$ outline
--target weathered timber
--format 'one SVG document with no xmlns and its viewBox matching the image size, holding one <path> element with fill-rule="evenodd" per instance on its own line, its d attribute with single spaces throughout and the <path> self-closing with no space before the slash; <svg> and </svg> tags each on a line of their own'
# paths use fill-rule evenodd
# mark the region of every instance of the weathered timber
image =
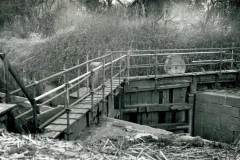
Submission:
<svg viewBox="0 0 240 160">
<path fill-rule="evenodd" d="M 174 88 L 173 91 L 173 103 L 184 103 L 186 100 L 186 90 L 188 89 L 184 88 Z M 186 122 L 186 112 L 184 111 L 175 111 L 175 122 L 179 123 L 180 122 Z"/>
<path fill-rule="evenodd" d="M 47 120 L 51 118 L 55 115 L 63 110 L 64 110 L 64 106 L 58 106 L 58 107 L 50 109 L 38 115 L 37 120 L 38 118 L 38 123 L 41 124 L 45 122 Z M 31 116 L 24 119 L 27 121 L 28 121 L 32 119 L 33 117 Z"/>
<path fill-rule="evenodd" d="M 164 129 L 169 131 L 184 130 L 188 129 L 188 127 L 189 127 L 187 123 L 161 123 L 163 124 L 159 124 L 149 125 L 152 127 Z"/>
<path fill-rule="evenodd" d="M 5 114 L 11 110 L 16 107 L 16 104 L 10 104 L 0 103 L 0 116 Z"/>
<path fill-rule="evenodd" d="M 128 106 L 127 108 L 123 109 L 123 112 L 127 113 L 130 112 L 142 112 L 146 113 L 151 112 L 159 112 L 174 111 L 189 110 L 191 108 L 189 104 L 185 103 L 187 104 L 181 104 L 175 105 L 171 104 L 167 104 L 161 105 L 163 104 L 158 104 L 154 105 L 156 104 L 141 105 L 141 107 L 130 107 Z M 136 106 L 135 104 L 134 106 Z"/>
</svg>

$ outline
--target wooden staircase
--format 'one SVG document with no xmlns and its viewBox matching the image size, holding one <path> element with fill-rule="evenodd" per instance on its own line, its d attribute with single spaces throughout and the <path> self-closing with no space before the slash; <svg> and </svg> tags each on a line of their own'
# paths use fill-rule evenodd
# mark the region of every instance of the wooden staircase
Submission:
<svg viewBox="0 0 240 160">
<path fill-rule="evenodd" d="M 71 106 L 71 110 L 69 114 L 70 124 L 72 131 L 70 131 L 70 134 L 77 133 L 81 132 L 82 129 L 84 129 L 92 122 L 99 116 L 100 112 L 105 112 L 103 111 L 103 107 L 99 106 L 103 100 L 102 93 L 102 89 L 95 94 L 94 99 L 94 108 L 92 108 L 91 100 L 91 96 L 90 95 L 77 104 L 72 107 Z M 47 127 L 46 125 L 43 135 L 47 137 L 54 138 L 64 138 L 67 128 L 67 115 L 68 114 L 64 113 L 62 115 L 55 120 L 51 122 Z M 125 80 L 122 77 L 119 82 L 119 79 L 113 79 L 113 85 L 112 87 L 113 91 L 117 91 L 115 90 L 120 87 L 121 83 Z M 104 99 L 110 95 L 111 91 L 111 88 L 109 80 L 105 85 L 105 94 Z M 76 93 L 72 93 L 71 96 L 76 98 Z M 74 135 L 70 136 L 75 138 L 79 135 Z"/>
</svg>

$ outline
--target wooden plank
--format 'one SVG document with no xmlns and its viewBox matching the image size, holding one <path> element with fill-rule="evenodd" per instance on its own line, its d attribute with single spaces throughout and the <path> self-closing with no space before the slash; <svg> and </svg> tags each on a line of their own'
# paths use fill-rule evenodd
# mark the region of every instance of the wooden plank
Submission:
<svg viewBox="0 0 240 160">
<path fill-rule="evenodd" d="M 75 105 L 74 108 L 87 109 L 91 109 L 92 105 L 91 107 L 91 103 L 82 103 Z"/>
<path fill-rule="evenodd" d="M 0 103 L 0 115 L 2 115 L 11 110 L 15 107 L 16 107 L 16 104 L 10 104 Z"/>
<path fill-rule="evenodd" d="M 83 114 L 78 114 L 70 113 L 69 116 L 70 119 L 75 119 L 76 120 L 81 118 Z M 60 117 L 58 118 L 61 119 L 66 119 L 67 116 L 66 113 Z"/>
<path fill-rule="evenodd" d="M 56 131 L 45 131 L 44 134 L 41 135 L 44 137 L 53 138 L 54 139 L 58 137 L 61 133 L 62 132 Z"/>
<path fill-rule="evenodd" d="M 187 103 L 167 103 L 163 104 L 137 104 L 129 105 L 125 105 L 125 108 L 140 108 L 144 107 L 142 108 L 149 107 L 154 107 L 158 108 L 156 107 L 160 108 L 162 107 L 163 108 L 170 108 L 172 110 L 184 110 L 185 108 L 187 109 L 191 106 Z"/>
<path fill-rule="evenodd" d="M 147 112 L 143 112 L 145 113 L 142 113 L 142 121 L 143 123 L 141 124 L 146 124 L 147 125 L 152 124 L 152 120 L 151 113 Z"/>
<path fill-rule="evenodd" d="M 86 114 L 89 110 L 90 109 L 76 108 L 71 108 L 71 113 L 80 114 Z"/>
<path fill-rule="evenodd" d="M 188 127 L 189 127 L 187 123 L 164 123 L 160 124 L 150 125 L 152 127 L 164 129 L 169 131 L 182 130 L 188 129 Z"/>
<path fill-rule="evenodd" d="M 151 117 L 151 121 L 150 124 L 154 124 L 159 122 L 159 112 L 149 112 L 149 116 Z"/>
<path fill-rule="evenodd" d="M 167 74 L 158 75 L 156 78 L 158 78 L 158 79 L 170 77 L 174 79 L 176 79 L 180 77 L 184 77 L 199 76 L 197 77 L 202 76 L 211 75 L 215 75 L 220 73 L 220 71 L 206 71 L 204 72 L 195 72 L 180 74 L 171 75 Z M 135 77 L 133 76 L 129 77 L 129 82 L 136 81 L 136 79 L 139 80 L 143 80 L 153 78 L 155 78 L 155 76 L 153 75 L 150 75 L 146 76 L 135 76 Z M 235 75 L 239 72 L 236 70 L 223 70 L 222 69 L 221 74 L 233 74 Z"/>
<path fill-rule="evenodd" d="M 163 90 L 163 97 L 162 102 L 163 104 L 167 104 L 170 103 L 169 98 L 169 89 L 165 90 Z M 172 121 L 172 113 L 170 112 L 166 112 L 165 115 L 165 123 L 171 123 Z"/>
<path fill-rule="evenodd" d="M 175 111 L 188 110 L 192 107 L 189 104 L 185 103 L 176 105 L 168 104 L 145 104 L 140 106 L 142 107 L 136 107 L 138 105 L 131 105 L 135 107 L 130 107 L 129 106 L 124 109 L 123 108 L 123 112 L 127 113 L 128 112 L 137 112 L 144 113 L 142 112 L 146 113 L 153 112 L 158 112 Z M 156 116 L 158 116 L 157 114 Z"/>
<path fill-rule="evenodd" d="M 186 100 L 186 92 L 187 88 L 180 88 L 176 89 L 177 88 L 173 89 L 173 103 L 184 103 Z M 175 119 L 177 123 L 181 123 L 186 122 L 186 116 L 185 111 L 176 111 L 175 118 Z"/>
<path fill-rule="evenodd" d="M 180 77 L 177 79 L 171 78 L 173 77 L 167 77 L 169 78 L 158 79 L 157 81 L 157 85 L 159 86 L 166 85 L 181 84 L 188 84 L 188 86 L 189 86 L 191 82 L 191 78 L 187 77 Z"/>
<path fill-rule="evenodd" d="M 181 103 L 185 102 L 186 98 L 186 92 L 187 88 L 175 89 L 177 88 L 173 89 L 173 103 Z"/>
<path fill-rule="evenodd" d="M 66 118 L 64 119 L 60 118 L 62 119 L 59 118 L 58 119 L 52 122 L 51 125 L 54 125 L 52 124 L 57 125 L 62 125 L 67 126 L 67 119 Z M 75 122 L 77 121 L 74 119 L 69 119 L 69 124 L 71 125 Z"/>
<path fill-rule="evenodd" d="M 162 97 L 159 96 L 163 96 L 159 93 L 161 92 L 162 94 L 161 90 L 160 92 L 158 92 L 154 90 L 155 91 L 149 92 L 148 92 L 151 98 L 150 99 L 148 102 L 148 104 L 153 104 L 157 103 L 159 104 L 160 102 L 160 98 L 162 101 Z M 149 115 L 151 118 L 151 123 L 149 124 L 153 124 L 158 123 L 159 119 L 159 115 L 158 112 L 153 112 L 152 113 L 150 108 L 149 108 L 147 108 L 147 111 L 151 112 L 148 114 L 151 114 Z"/>
<path fill-rule="evenodd" d="M 128 88 L 126 91 L 127 93 L 132 92 L 136 92 L 151 91 L 156 89 L 159 90 L 164 90 L 172 88 L 184 88 L 189 86 L 189 83 L 183 83 L 181 84 L 164 85 L 155 87 L 147 88 L 144 86 L 146 88 L 140 87 Z"/>
<path fill-rule="evenodd" d="M 138 93 L 134 93 L 130 95 L 130 102 L 131 100 L 130 104 L 138 104 Z M 126 105 L 126 107 L 127 107 L 127 106 Z"/>
<path fill-rule="evenodd" d="M 126 105 L 130 105 L 130 94 L 126 93 L 124 93 L 125 95 L 124 94 L 125 101 L 125 103 L 124 108 L 125 106 Z"/>
<path fill-rule="evenodd" d="M 89 89 L 90 88 L 85 87 L 81 87 L 79 90 L 79 98 L 80 97 L 82 97 L 88 93 Z M 78 92 L 78 91 L 74 91 L 74 92 L 70 94 L 70 97 L 77 98 L 78 98 L 77 92 Z"/>
<path fill-rule="evenodd" d="M 55 108 L 53 108 L 38 115 L 37 117 L 39 124 L 41 124 L 45 122 L 47 120 L 51 118 L 55 115 L 63 110 L 64 110 L 64 106 L 59 106 Z M 28 121 L 32 119 L 33 118 L 32 115 L 31 116 L 27 118 L 27 117 L 24 119 Z"/>
<path fill-rule="evenodd" d="M 47 132 L 50 131 L 62 132 L 66 129 L 66 125 L 65 125 L 51 124 L 46 127 L 45 128 L 45 129 Z"/>
</svg>

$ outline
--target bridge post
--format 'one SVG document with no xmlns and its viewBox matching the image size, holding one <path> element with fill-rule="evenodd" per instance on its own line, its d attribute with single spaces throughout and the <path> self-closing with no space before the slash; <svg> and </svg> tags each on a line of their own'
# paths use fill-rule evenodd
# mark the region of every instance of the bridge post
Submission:
<svg viewBox="0 0 240 160">
<path fill-rule="evenodd" d="M 219 67 L 220 73 L 222 73 L 222 69 L 223 61 L 223 53 L 222 46 L 221 46 L 220 59 L 220 63 Z"/>
<path fill-rule="evenodd" d="M 157 52 L 155 52 L 155 66 L 154 64 L 155 74 L 154 72 L 155 76 L 155 90 L 157 87 L 157 73 L 158 65 L 157 67 L 158 63 L 157 65 L 158 61 L 157 57 L 158 59 Z"/>
<path fill-rule="evenodd" d="M 112 96 L 113 94 L 113 53 L 111 53 L 111 64 L 110 68 L 111 66 L 110 73 L 110 78 L 111 76 L 110 80 L 111 94 Z"/>
<path fill-rule="evenodd" d="M 119 59 L 119 85 L 121 82 L 121 69 L 122 71 L 121 67 L 122 69 L 121 59 Z"/>
<path fill-rule="evenodd" d="M 104 57 L 102 61 L 103 65 L 103 70 L 102 68 L 103 72 L 103 78 L 102 91 L 102 109 L 104 114 L 105 112 L 105 59 Z"/>
<path fill-rule="evenodd" d="M 86 72 L 89 72 L 89 64 L 90 66 L 89 61 L 89 56 L 87 52 L 86 59 L 86 63 L 87 61 L 86 68 Z M 88 90 L 89 88 L 89 79 L 87 79 L 86 84 L 87 82 L 86 86 L 87 84 L 87 91 L 90 91 Z"/>
<path fill-rule="evenodd" d="M 33 130 L 34 136 L 35 138 L 35 134 L 36 134 L 38 129 L 37 114 L 37 106 L 36 101 L 34 101 L 33 110 Z M 36 85 L 37 83 L 35 81 L 35 77 L 33 77 L 34 83 L 33 87 L 32 88 L 33 90 L 32 91 L 33 93 L 32 94 L 34 99 L 36 95 Z"/>
<path fill-rule="evenodd" d="M 66 139 L 69 140 L 70 138 L 70 123 L 69 114 L 71 110 L 70 111 L 69 104 L 69 89 L 70 85 L 68 81 L 67 72 L 62 76 L 64 76 L 65 90 L 66 91 L 65 94 L 65 109 L 66 113 L 67 125 L 67 129 L 65 135 L 66 133 Z M 64 64 L 63 70 L 65 71 L 66 69 L 66 65 Z"/>
<path fill-rule="evenodd" d="M 129 82 L 130 70 L 130 51 L 128 51 L 127 54 L 126 64 L 127 66 L 127 84 Z"/>
<path fill-rule="evenodd" d="M 195 105 L 195 101 L 197 89 L 197 77 L 193 75 L 192 77 L 192 81 L 190 87 L 189 99 L 188 102 L 191 106 L 191 108 L 189 110 L 188 117 L 189 123 L 189 127 L 188 131 L 191 136 L 195 135 L 194 134 L 194 119 Z"/>
<path fill-rule="evenodd" d="M 67 118 L 66 116 L 67 122 L 67 130 L 65 134 L 66 134 L 66 139 L 69 140 L 70 140 L 70 119 L 69 115 L 71 110 L 70 111 L 69 105 L 70 101 L 69 103 L 69 89 L 70 85 L 69 82 L 66 82 L 65 85 L 66 94 L 65 95 L 65 108 L 66 114 Z"/>
<path fill-rule="evenodd" d="M 94 72 L 92 67 L 91 69 L 90 73 L 91 71 L 90 78 L 90 88 L 91 102 L 91 112 L 93 112 L 94 108 Z M 88 116 L 87 123 L 88 128 L 90 125 L 90 118 L 88 114 L 87 118 Z"/>
<path fill-rule="evenodd" d="M 107 116 L 109 116 L 109 111 L 110 113 L 110 117 L 112 115 L 112 111 L 111 113 L 110 110 L 111 108 L 111 112 L 114 106 L 114 102 L 113 87 L 113 54 L 112 52 L 110 56 L 111 58 L 110 73 L 110 94 L 108 102 L 109 102 L 108 105 L 107 112 Z"/>
<path fill-rule="evenodd" d="M 3 54 L 4 59 L 3 60 L 4 71 L 4 75 L 5 89 L 5 103 L 9 103 L 10 101 L 9 86 L 8 88 L 9 76 L 8 67 L 8 63 L 6 59 L 6 54 Z"/>
<path fill-rule="evenodd" d="M 77 87 L 77 97 L 79 100 L 80 96 L 80 84 L 78 84 Z M 80 66 L 77 70 L 77 76 L 79 77 L 81 73 Z M 80 60 L 78 58 L 77 63 L 78 66 L 80 64 Z"/>
<path fill-rule="evenodd" d="M 233 65 L 234 53 L 234 42 L 232 42 L 231 56 L 231 69 L 233 69 Z"/>
</svg>

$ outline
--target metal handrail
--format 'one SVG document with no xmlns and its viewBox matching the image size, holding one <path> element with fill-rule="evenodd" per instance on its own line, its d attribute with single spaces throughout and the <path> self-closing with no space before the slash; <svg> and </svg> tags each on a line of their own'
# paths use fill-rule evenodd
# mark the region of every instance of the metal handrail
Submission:
<svg viewBox="0 0 240 160">
<path fill-rule="evenodd" d="M 115 53 L 119 53 L 134 52 L 159 52 L 174 51 L 192 51 L 196 50 L 194 51 L 199 50 L 229 50 L 236 49 L 240 49 L 240 47 L 229 47 L 225 48 L 194 48 L 178 49 L 164 49 L 148 50 L 125 50 L 111 51 L 106 51 L 108 52 Z"/>
<path fill-rule="evenodd" d="M 156 53 L 150 54 L 152 53 L 146 54 L 132 54 L 129 56 L 133 57 L 146 56 L 151 56 L 155 55 L 158 56 L 162 56 L 177 55 L 192 55 L 207 54 L 229 54 L 224 51 L 220 51 L 218 52 L 193 52 L 179 53 L 175 52 L 177 53 Z"/>
<path fill-rule="evenodd" d="M 100 59 L 104 58 L 108 56 L 110 56 L 110 54 L 105 54 L 107 55 L 104 55 L 100 57 L 95 58 L 82 63 L 67 69 L 63 71 L 61 71 L 49 76 L 37 81 L 37 83 L 33 83 L 25 86 L 27 88 L 31 87 L 37 84 L 38 85 L 42 83 L 57 77 L 69 72 L 84 66 L 85 65 L 94 61 L 96 61 Z M 13 94 L 18 92 L 22 90 L 21 89 L 17 89 L 15 90 L 10 92 L 10 94 Z"/>
<path fill-rule="evenodd" d="M 38 85 L 49 80 L 59 76 L 64 75 L 65 82 L 61 85 L 36 97 L 32 97 L 29 99 L 33 102 L 33 106 L 36 106 L 36 102 L 41 100 L 52 94 L 57 94 L 52 97 L 46 100 L 40 104 L 40 106 L 48 103 L 66 93 L 65 98 L 67 99 L 67 103 L 65 104 L 66 108 L 66 113 L 69 114 L 69 108 L 70 108 L 77 104 L 85 98 L 91 94 L 91 105 L 94 105 L 93 101 L 95 100 L 93 95 L 97 92 L 102 89 L 103 90 L 102 94 L 104 98 L 105 75 L 105 71 L 109 66 L 111 69 L 110 83 L 111 89 L 111 95 L 112 93 L 112 88 L 113 78 L 119 77 L 119 84 L 122 73 L 127 72 L 127 80 L 130 76 L 129 71 L 132 67 L 133 68 L 155 67 L 155 78 L 157 75 L 157 70 L 159 66 L 164 66 L 164 64 L 158 62 L 158 56 L 179 55 L 197 55 L 202 54 L 206 55 L 219 54 L 221 59 L 206 60 L 190 61 L 194 64 L 185 64 L 188 65 L 215 64 L 220 64 L 220 72 L 223 63 L 229 63 L 229 62 L 233 63 L 237 62 L 233 57 L 230 59 L 223 59 L 223 55 L 228 54 L 226 55 L 234 55 L 234 53 L 229 53 L 225 50 L 232 50 L 235 48 L 240 48 L 240 47 L 230 48 L 211 48 L 205 49 L 207 48 L 201 49 L 174 49 L 152 50 L 141 50 L 119 51 L 107 51 L 107 54 L 90 60 L 89 61 L 87 57 L 87 61 L 69 68 L 37 81 L 35 83 L 25 86 L 25 88 Z M 76 88 L 77 86 L 78 92 L 80 84 L 84 83 L 90 81 L 90 89 L 84 95 L 80 97 L 74 102 L 71 105 L 69 101 L 70 94 L 70 90 Z M 150 64 L 130 65 L 130 58 L 139 57 L 143 57 L 146 56 L 152 56 L 156 58 L 154 64 Z M 87 70 L 86 72 L 80 75 L 80 71 L 77 77 L 70 80 L 66 80 L 67 73 L 76 69 L 79 69 L 86 66 Z M 93 83 L 93 79 L 94 73 L 103 69 L 103 82 L 98 86 L 94 87 Z M 101 59 L 102 64 L 95 68 L 93 68 L 89 71 L 88 69 L 91 62 L 97 61 Z M 122 53 L 114 59 L 113 58 L 113 53 Z M 107 63 L 106 58 L 111 56 L 111 61 Z M 118 74 L 113 74 L 114 69 L 118 70 Z M 141 52 L 155 52 L 153 53 L 148 53 L 138 54 Z M 10 93 L 15 93 L 21 90 L 16 90 Z M 37 115 L 34 116 L 35 121 L 37 121 Z M 170 51 L 167 53 L 159 53 L 159 52 Z M 119 66 L 115 66 L 114 67 L 115 63 L 119 64 Z M 196 50 L 207 50 L 199 52 Z M 187 51 L 185 52 L 175 52 L 177 51 Z M 126 66 L 122 66 L 123 62 Z M 192 52 L 186 52 L 190 50 Z M 206 51 L 211 50 L 213 51 Z"/>
<path fill-rule="evenodd" d="M 10 73 L 22 91 L 23 93 L 29 101 L 33 109 L 33 124 L 34 132 L 37 133 L 37 117 L 38 107 L 36 102 L 33 96 L 29 94 L 27 90 L 23 84 L 15 71 L 12 67 L 5 54 L 0 54 L 0 59 L 3 61 L 6 68 L 6 71 L 10 72 Z"/>
</svg>

